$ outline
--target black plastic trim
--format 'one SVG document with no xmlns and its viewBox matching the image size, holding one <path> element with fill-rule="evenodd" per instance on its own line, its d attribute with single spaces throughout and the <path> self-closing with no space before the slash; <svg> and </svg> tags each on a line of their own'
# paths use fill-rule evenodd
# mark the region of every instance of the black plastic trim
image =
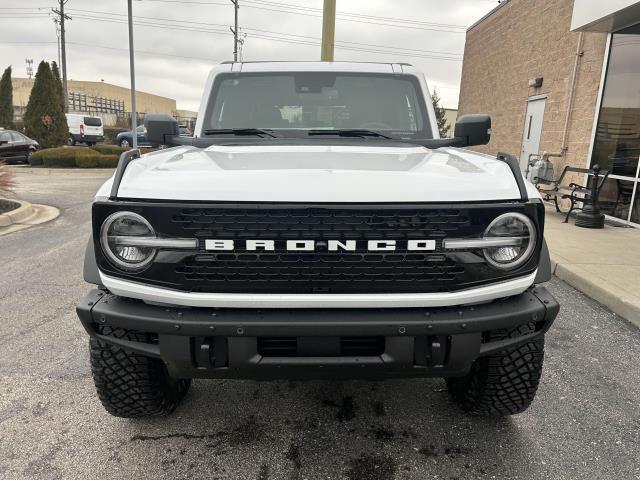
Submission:
<svg viewBox="0 0 640 480">
<path fill-rule="evenodd" d="M 127 167 L 131 161 L 137 158 L 140 158 L 141 154 L 140 150 L 136 149 L 132 149 L 122 153 L 119 160 L 115 173 L 110 195 L 110 200 L 116 200 L 118 197 L 118 190 Z"/>
<path fill-rule="evenodd" d="M 90 335 L 128 350 L 164 359 L 173 374 L 185 377 L 224 378 L 264 378 L 313 377 L 325 374 L 353 377 L 395 377 L 454 376 L 464 374 L 476 358 L 544 335 L 555 319 L 559 310 L 558 302 L 542 287 L 533 287 L 520 295 L 482 305 L 440 308 L 346 309 L 228 309 L 182 308 L 156 306 L 106 293 L 100 290 L 92 290 L 76 307 L 81 322 Z M 386 342 L 385 353 L 379 356 L 363 357 L 263 357 L 257 353 L 257 337 L 290 336 L 385 336 Z M 228 365 L 223 368 L 197 368 L 191 364 L 193 341 L 207 341 L 213 346 L 214 339 L 223 340 L 228 350 Z M 421 339 L 439 337 L 449 338 L 448 365 L 427 367 L 414 364 L 413 353 Z M 97 334 L 97 325 L 103 325 L 158 334 L 159 344 L 139 344 Z M 497 342 L 482 343 L 482 332 L 533 323 L 537 326 L 533 334 Z"/>
<path fill-rule="evenodd" d="M 528 195 L 525 183 L 521 172 L 519 166 L 517 158 L 514 155 L 502 152 L 499 152 L 496 157 L 497 159 L 507 163 L 516 181 L 521 197 L 521 201 L 526 202 L 528 201 Z"/>
<path fill-rule="evenodd" d="M 538 268 L 534 283 L 538 284 L 550 281 L 552 277 L 552 271 L 549 251 L 545 240 L 543 238 L 543 242 L 539 257 Z"/>
<path fill-rule="evenodd" d="M 102 283 L 99 275 L 99 271 L 96 259 L 93 238 L 93 234 L 90 234 L 85 251 L 84 261 L 83 268 L 83 277 L 85 282 L 97 285 L 102 287 Z"/>
</svg>

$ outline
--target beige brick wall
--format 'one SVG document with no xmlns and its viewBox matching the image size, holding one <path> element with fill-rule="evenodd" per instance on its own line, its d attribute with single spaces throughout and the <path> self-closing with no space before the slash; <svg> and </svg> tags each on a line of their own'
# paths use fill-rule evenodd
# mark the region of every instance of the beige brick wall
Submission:
<svg viewBox="0 0 640 480">
<path fill-rule="evenodd" d="M 473 148 L 492 155 L 502 150 L 520 156 L 528 97 L 548 94 L 539 151 L 559 151 L 562 147 L 563 130 L 566 116 L 569 88 L 574 65 L 579 33 L 569 31 L 574 0 L 511 0 L 467 32 L 459 104 L 459 115 L 474 113 L 489 113 L 492 118 L 492 140 L 487 146 Z M 586 165 L 606 43 L 606 33 L 584 33 L 583 55 L 580 59 L 567 142 L 568 150 L 564 159 L 554 160 L 559 171 L 566 164 L 582 167 Z M 528 80 L 536 77 L 544 77 L 544 82 L 541 88 L 528 88 Z"/>
<path fill-rule="evenodd" d="M 125 110 L 129 113 L 131 97 L 130 94 L 130 89 L 112 84 L 100 82 L 68 80 L 68 87 L 69 92 L 85 94 L 89 96 L 109 98 L 125 102 Z M 144 92 L 137 90 L 136 98 L 138 111 L 144 113 L 150 112 L 157 113 L 165 113 L 172 114 L 176 109 L 176 100 L 169 98 Z M 15 106 L 26 106 L 30 95 L 34 80 L 23 78 L 12 78 L 13 92 L 13 101 Z"/>
</svg>

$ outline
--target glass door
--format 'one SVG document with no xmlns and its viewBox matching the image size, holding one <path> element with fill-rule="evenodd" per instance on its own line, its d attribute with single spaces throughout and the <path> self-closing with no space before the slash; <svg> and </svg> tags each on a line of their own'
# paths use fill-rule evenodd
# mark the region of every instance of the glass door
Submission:
<svg viewBox="0 0 640 480">
<path fill-rule="evenodd" d="M 640 53 L 640 24 L 612 34 L 609 61 L 607 68 L 591 161 L 591 166 L 598 164 L 604 170 L 610 170 L 610 175 L 600 194 L 600 202 L 602 210 L 609 215 L 632 223 L 640 225 L 640 194 L 638 187 L 640 164 Z"/>
</svg>

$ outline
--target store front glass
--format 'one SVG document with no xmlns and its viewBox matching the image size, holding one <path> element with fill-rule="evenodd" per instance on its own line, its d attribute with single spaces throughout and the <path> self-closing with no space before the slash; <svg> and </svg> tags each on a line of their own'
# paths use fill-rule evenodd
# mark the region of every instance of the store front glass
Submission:
<svg viewBox="0 0 640 480">
<path fill-rule="evenodd" d="M 640 225 L 640 191 L 638 187 L 639 177 L 640 137 L 640 24 L 612 34 L 610 53 L 591 161 L 591 165 L 599 164 L 602 170 L 610 170 L 610 175 L 600 194 L 600 202 L 602 210 L 611 216 Z"/>
</svg>

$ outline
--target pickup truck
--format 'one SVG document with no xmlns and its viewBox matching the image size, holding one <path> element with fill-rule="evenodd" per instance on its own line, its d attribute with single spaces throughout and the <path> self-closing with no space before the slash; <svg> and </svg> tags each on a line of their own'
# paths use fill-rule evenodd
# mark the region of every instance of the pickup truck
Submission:
<svg viewBox="0 0 640 480">
<path fill-rule="evenodd" d="M 92 234 L 85 253 L 84 279 L 95 286 L 77 306 L 77 313 L 90 338 L 91 367 L 98 395 L 108 413 L 122 417 L 170 414 L 179 405 L 194 378 L 276 379 L 445 377 L 453 401 L 470 414 L 503 416 L 523 412 L 534 399 L 542 371 L 545 334 L 558 314 L 559 304 L 541 284 L 551 279 L 549 256 L 544 239 L 544 206 L 536 189 L 524 179 L 512 154 L 489 156 L 463 148 L 489 143 L 491 120 L 486 114 L 459 117 L 453 138 L 440 139 L 431 97 L 423 74 L 408 64 L 282 62 L 222 63 L 213 69 L 206 82 L 193 137 L 181 137 L 177 121 L 168 115 L 148 114 L 144 121 L 149 142 L 171 147 L 143 155 L 135 149 L 123 153 L 114 175 L 97 192 L 92 208 Z"/>
</svg>

